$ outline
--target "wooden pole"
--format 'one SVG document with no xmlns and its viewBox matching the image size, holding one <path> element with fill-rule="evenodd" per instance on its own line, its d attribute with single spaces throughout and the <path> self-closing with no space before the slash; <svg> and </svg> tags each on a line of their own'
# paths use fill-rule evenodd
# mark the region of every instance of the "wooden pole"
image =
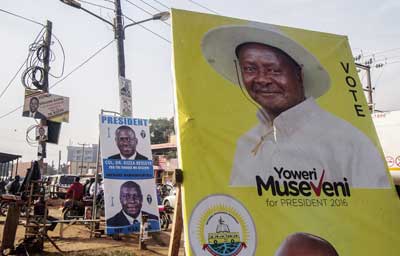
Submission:
<svg viewBox="0 0 400 256">
<path fill-rule="evenodd" d="M 168 256 L 177 256 L 179 252 L 181 236 L 183 228 L 182 209 L 181 183 L 183 182 L 183 177 L 182 170 L 178 169 L 176 170 L 175 171 L 175 178 L 177 186 L 176 187 L 176 201 L 174 210 L 174 214 L 172 230 L 170 239 L 170 243 L 169 247 Z"/>
<path fill-rule="evenodd" d="M 139 250 L 146 250 L 147 248 L 146 244 L 145 243 L 145 239 L 147 239 L 147 237 L 145 235 L 146 230 L 147 226 L 148 216 L 142 214 L 141 219 L 140 229 L 139 236 Z"/>
<path fill-rule="evenodd" d="M 13 249 L 16 235 L 17 227 L 19 222 L 20 210 L 18 204 L 15 202 L 9 203 L 9 207 L 4 227 L 3 234 L 2 242 L 1 246 L 1 250 L 9 249 Z"/>
</svg>

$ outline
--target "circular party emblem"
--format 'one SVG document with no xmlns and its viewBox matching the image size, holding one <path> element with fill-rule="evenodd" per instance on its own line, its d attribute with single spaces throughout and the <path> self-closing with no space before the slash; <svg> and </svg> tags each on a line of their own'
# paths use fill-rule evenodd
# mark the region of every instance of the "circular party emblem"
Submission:
<svg viewBox="0 0 400 256">
<path fill-rule="evenodd" d="M 256 246 L 256 233 L 253 221 L 250 215 L 246 209 L 241 203 L 230 196 L 218 194 L 209 196 L 205 198 L 197 204 L 192 213 L 189 224 L 189 238 L 192 249 L 196 255 L 232 256 L 241 255 L 254 255 Z"/>
</svg>

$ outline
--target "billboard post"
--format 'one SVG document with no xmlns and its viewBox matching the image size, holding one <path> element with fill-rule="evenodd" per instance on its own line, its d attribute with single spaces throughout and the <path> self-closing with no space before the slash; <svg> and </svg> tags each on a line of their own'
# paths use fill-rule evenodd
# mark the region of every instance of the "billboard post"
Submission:
<svg viewBox="0 0 400 256">
<path fill-rule="evenodd" d="M 181 187 L 183 180 L 183 174 L 182 170 L 178 169 L 175 170 L 176 192 L 176 202 L 174 208 L 173 224 L 170 239 L 168 254 L 170 256 L 178 255 L 179 251 L 181 236 L 183 228 L 182 209 L 182 194 Z"/>
</svg>

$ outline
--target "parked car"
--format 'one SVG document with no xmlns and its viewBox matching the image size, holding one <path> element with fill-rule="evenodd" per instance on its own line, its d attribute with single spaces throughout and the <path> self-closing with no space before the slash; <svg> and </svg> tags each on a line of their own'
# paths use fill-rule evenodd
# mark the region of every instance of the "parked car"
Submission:
<svg viewBox="0 0 400 256">
<path fill-rule="evenodd" d="M 70 186 L 74 181 L 77 176 L 75 175 L 51 175 L 53 176 L 49 176 L 50 197 L 53 198 L 58 198 L 65 199 L 65 196 L 67 191 Z"/>
</svg>

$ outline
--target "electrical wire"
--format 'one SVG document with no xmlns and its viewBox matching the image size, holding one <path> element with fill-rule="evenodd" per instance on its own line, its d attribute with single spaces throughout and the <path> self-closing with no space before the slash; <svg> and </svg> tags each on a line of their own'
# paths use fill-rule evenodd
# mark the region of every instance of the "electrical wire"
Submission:
<svg viewBox="0 0 400 256">
<path fill-rule="evenodd" d="M 152 16 L 154 15 L 150 12 L 144 9 L 128 0 L 125 1 L 132 5 L 146 13 Z M 162 22 L 168 26 L 172 26 L 170 24 L 166 22 L 161 20 Z"/>
<path fill-rule="evenodd" d="M 378 59 L 374 61 L 376 62 L 381 61 L 383 61 L 387 62 L 388 60 L 400 58 L 400 56 L 398 55 L 396 56 L 386 57 L 382 59 Z"/>
<path fill-rule="evenodd" d="M 29 53 L 27 58 L 26 67 L 25 71 L 22 73 L 21 80 L 23 86 L 27 89 L 36 91 L 45 89 L 46 85 L 44 80 L 45 76 L 45 70 L 43 66 L 44 61 L 46 58 L 53 59 L 55 58 L 53 52 L 48 53 L 54 57 L 45 56 L 46 52 L 46 46 L 44 38 L 45 34 L 45 30 L 46 29 L 42 28 L 35 40 L 29 47 Z M 40 75 L 38 80 L 37 75 L 38 71 Z"/>
<path fill-rule="evenodd" d="M 374 83 L 372 83 L 376 86 L 374 86 L 375 88 L 378 84 L 378 80 L 379 81 L 382 75 L 384 70 L 386 69 L 384 68 L 383 67 L 378 77 Z"/>
<path fill-rule="evenodd" d="M 26 134 L 26 140 L 29 145 L 33 147 L 37 147 L 38 145 L 38 143 L 35 138 L 36 137 L 35 135 L 32 140 L 32 136 L 31 138 L 30 134 L 32 130 L 36 131 L 36 129 L 39 125 L 38 122 L 37 124 L 29 126 L 27 129 Z M 36 119 L 35 120 L 37 123 Z"/>
<path fill-rule="evenodd" d="M 80 0 L 77 1 L 88 4 L 94 6 L 109 10 L 114 11 L 115 11 L 115 9 L 105 6 L 98 4 L 93 3 L 88 1 Z"/>
<path fill-rule="evenodd" d="M 168 9 L 169 9 L 171 8 L 165 5 L 161 2 L 157 0 L 154 0 L 155 2 Z"/>
<path fill-rule="evenodd" d="M 0 95 L 0 99 L 2 97 L 11 85 L 12 83 L 15 79 L 19 73 L 28 61 L 29 55 L 28 56 L 24 61 L 23 63 L 19 68 L 15 74 L 7 85 L 3 90 Z M 36 37 L 34 41 L 37 41 L 40 36 L 44 30 L 45 28 L 44 26 L 40 31 Z M 31 46 L 30 44 L 29 49 Z"/>
<path fill-rule="evenodd" d="M 141 24 L 137 24 L 137 25 L 142 27 L 144 29 L 155 35 L 165 41 L 169 43 L 170 43 L 172 42 L 159 34 L 146 27 Z M 125 15 L 123 16 L 133 22 L 137 22 L 135 21 L 129 17 Z"/>
<path fill-rule="evenodd" d="M 76 67 L 64 77 L 56 82 L 53 86 L 49 87 L 51 88 L 53 88 L 57 85 L 63 81 L 73 73 L 76 71 L 91 60 L 92 59 L 98 54 L 106 48 L 112 43 L 116 40 L 114 39 L 108 43 L 104 46 L 102 47 L 90 56 L 82 63 L 80 64 Z M 10 111 L 5 114 L 1 115 L 0 118 L 1 119 L 15 112 L 23 107 L 23 105 L 20 106 Z"/>
<path fill-rule="evenodd" d="M 110 0 L 103 0 L 101 1 L 108 2 L 114 4 L 115 4 L 115 2 Z"/>
<path fill-rule="evenodd" d="M 1 119 L 9 115 L 22 108 L 24 106 L 22 105 L 18 107 L 5 114 L 4 113 L 1 117 L 0 115 L 0 119 Z"/>
<path fill-rule="evenodd" d="M 138 0 L 141 2 L 155 10 L 159 12 L 161 12 L 161 10 L 151 5 L 143 0 Z"/>
<path fill-rule="evenodd" d="M 64 48 L 62 44 L 55 34 L 53 33 L 52 32 L 52 36 L 54 36 L 54 37 L 57 41 L 60 46 L 62 53 L 63 57 L 63 61 L 62 65 L 61 74 L 59 75 L 53 75 L 53 74 L 49 72 L 49 75 L 55 78 L 60 78 L 64 75 L 65 67 L 65 53 Z"/>
<path fill-rule="evenodd" d="M 11 15 L 19 18 L 30 22 L 35 24 L 40 25 L 44 27 L 45 25 L 41 23 L 36 21 L 22 16 L 11 12 L 7 11 L 3 9 L 0 9 L 0 11 Z"/>
<path fill-rule="evenodd" d="M 67 74 L 61 79 L 59 80 L 55 83 L 49 88 L 53 88 L 57 85 L 63 81 L 76 71 L 81 68 L 81 67 L 87 63 L 92 59 L 98 54 L 106 48 L 116 40 L 114 39 L 112 40 L 104 46 L 99 49 L 94 53 L 90 56 L 83 62 L 77 66 Z M 0 118 L 1 120 L 1 116 Z"/>
<path fill-rule="evenodd" d="M 187 0 L 190 2 L 200 7 L 202 7 L 202 8 L 207 10 L 215 14 L 219 14 L 217 12 L 201 4 L 197 2 L 192 0 Z"/>
<path fill-rule="evenodd" d="M 377 52 L 372 53 L 367 55 L 362 56 L 364 57 L 367 57 L 377 55 L 384 53 L 387 53 L 388 52 L 400 50 L 400 47 L 396 48 L 394 48 L 390 49 Z"/>
<path fill-rule="evenodd" d="M 386 66 L 392 64 L 400 63 L 400 61 L 393 61 L 395 62 L 390 62 L 385 64 Z"/>
<path fill-rule="evenodd" d="M 44 27 L 36 38 L 34 42 L 29 47 L 29 52 L 26 64 L 26 68 L 21 77 L 21 81 L 24 87 L 27 89 L 35 91 L 40 90 L 45 90 L 48 86 L 45 82 L 45 77 L 46 71 L 44 67 L 44 62 L 47 57 L 51 63 L 56 60 L 56 56 L 54 52 L 50 47 L 50 46 L 46 46 L 45 39 L 45 32 Z M 65 53 L 64 48 L 61 42 L 53 32 L 52 35 L 56 40 L 61 49 L 62 55 L 62 64 L 61 73 L 57 75 L 50 72 L 47 73 L 54 78 L 60 78 L 64 75 L 65 63 Z M 46 53 L 47 47 L 49 47 L 49 52 L 50 56 L 46 56 L 47 52 Z"/>
<path fill-rule="evenodd" d="M 10 87 L 12 83 L 15 79 L 24 66 L 25 66 L 27 59 L 24 60 L 24 61 L 17 71 L 7 85 L 3 90 L 0 95 L 0 100 L 1 98 L 5 93 L 9 87 Z"/>
</svg>

